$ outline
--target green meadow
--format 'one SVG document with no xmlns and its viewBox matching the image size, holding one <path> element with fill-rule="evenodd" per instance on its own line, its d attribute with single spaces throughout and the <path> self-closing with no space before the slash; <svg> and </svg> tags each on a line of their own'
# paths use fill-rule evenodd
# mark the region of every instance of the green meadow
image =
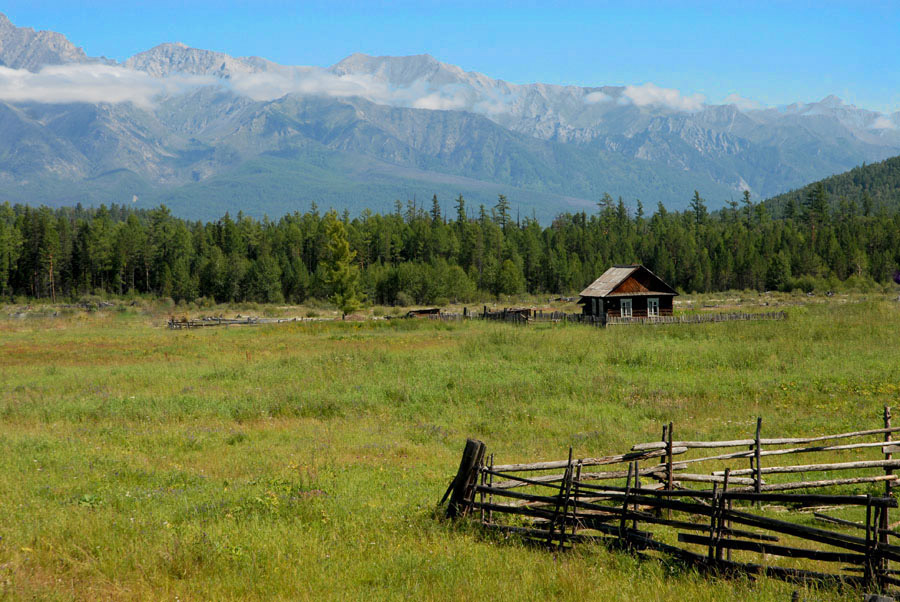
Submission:
<svg viewBox="0 0 900 602">
<path fill-rule="evenodd" d="M 764 417 L 764 436 L 806 435 L 879 427 L 883 405 L 900 406 L 900 304 L 887 296 L 789 306 L 788 321 L 596 328 L 574 325 L 513 326 L 501 323 L 407 320 L 299 323 L 177 331 L 164 328 L 164 316 L 136 307 L 58 317 L 0 318 L 0 598 L 15 600 L 359 600 L 541 600 L 789 600 L 796 586 L 772 580 L 707 578 L 680 567 L 585 545 L 558 555 L 486 535 L 470 525 L 445 523 L 435 508 L 457 466 L 467 436 L 482 439 L 499 462 L 564 458 L 571 445 L 577 457 L 625 451 L 635 442 L 659 439 L 662 424 L 673 421 L 678 439 L 751 437 L 757 416 Z M 800 589 L 804 600 L 857 599 L 858 592 Z"/>
</svg>

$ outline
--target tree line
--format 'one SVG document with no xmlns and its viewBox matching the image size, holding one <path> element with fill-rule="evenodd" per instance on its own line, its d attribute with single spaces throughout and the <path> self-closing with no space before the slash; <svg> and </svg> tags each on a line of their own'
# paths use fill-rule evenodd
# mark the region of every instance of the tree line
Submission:
<svg viewBox="0 0 900 602">
<path fill-rule="evenodd" d="M 784 290 L 825 286 L 850 279 L 869 285 L 887 283 L 900 263 L 900 214 L 882 207 L 874 212 L 852 198 L 830 199 L 822 184 L 812 187 L 800 203 L 776 219 L 767 204 L 754 204 L 748 195 L 717 212 L 709 212 L 705 200 L 696 192 L 688 210 L 673 213 L 661 205 L 649 216 L 638 201 L 632 210 L 605 194 L 594 211 L 561 214 L 548 225 L 512 217 L 510 201 L 501 194 L 494 206 L 470 208 L 462 196 L 455 199 L 451 215 L 445 215 L 436 196 L 429 205 L 397 202 L 394 212 L 378 215 L 367 210 L 357 217 L 316 208 L 287 215 L 275 221 L 228 214 L 214 222 L 187 221 L 173 216 L 165 206 L 150 210 L 135 210 L 121 206 L 59 208 L 0 205 L 0 297 L 71 298 L 86 294 L 146 294 L 183 300 L 282 302 L 300 303 L 310 298 L 330 298 L 347 311 L 364 301 L 381 304 L 437 304 L 503 295 L 576 293 L 613 264 L 642 263 L 680 291 L 701 292 L 731 289 Z"/>
</svg>

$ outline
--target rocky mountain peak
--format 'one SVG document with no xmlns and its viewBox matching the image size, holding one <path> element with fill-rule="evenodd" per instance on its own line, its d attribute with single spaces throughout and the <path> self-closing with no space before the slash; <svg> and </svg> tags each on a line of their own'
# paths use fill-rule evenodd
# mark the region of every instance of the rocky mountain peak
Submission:
<svg viewBox="0 0 900 602">
<path fill-rule="evenodd" d="M 62 34 L 49 31 L 36 31 L 31 28 L 20 28 L 11 23 L 5 14 L 0 13 L 0 61 L 8 67 L 16 69 L 26 69 L 37 72 L 42 66 L 71 63 L 88 62 L 93 61 L 85 53 L 83 49 L 74 45 Z"/>
<path fill-rule="evenodd" d="M 338 75 L 368 75 L 396 86 L 404 87 L 421 80 L 433 84 L 441 85 L 453 82 L 460 82 L 466 79 L 468 74 L 457 66 L 443 63 L 428 54 L 424 54 L 394 57 L 395 56 L 372 56 L 360 53 L 354 53 L 328 69 Z"/>
<path fill-rule="evenodd" d="M 190 47 L 180 42 L 160 44 L 146 51 L 134 55 L 125 62 L 125 67 L 146 72 L 155 77 L 163 77 L 175 73 L 182 73 L 194 75 L 212 75 L 224 78 L 240 73 L 255 73 L 280 69 L 279 65 L 258 57 L 233 57 L 224 53 Z"/>
</svg>

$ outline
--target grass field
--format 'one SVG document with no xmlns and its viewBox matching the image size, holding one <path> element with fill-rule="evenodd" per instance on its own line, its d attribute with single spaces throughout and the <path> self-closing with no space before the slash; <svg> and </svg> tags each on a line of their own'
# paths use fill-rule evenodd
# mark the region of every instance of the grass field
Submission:
<svg viewBox="0 0 900 602">
<path fill-rule="evenodd" d="M 883 405 L 900 405 L 900 305 L 885 298 L 854 303 L 824 303 L 790 308 L 787 322 L 740 322 L 686 326 L 595 328 L 576 326 L 514 327 L 503 323 L 406 321 L 294 324 L 169 332 L 160 317 L 136 310 L 84 313 L 56 318 L 0 319 L 0 597 L 7 599 L 92 600 L 351 599 L 788 600 L 795 586 L 773 581 L 709 579 L 678 568 L 588 546 L 560 556 L 487 537 L 470 527 L 436 521 L 434 507 L 455 470 L 466 436 L 482 438 L 499 461 L 561 459 L 572 445 L 577 456 L 623 451 L 636 441 L 658 439 L 662 422 L 675 421 L 678 438 L 749 436 L 760 414 L 771 437 L 877 427 Z M 803 590 L 807 599 L 826 600 L 859 594 Z"/>
</svg>

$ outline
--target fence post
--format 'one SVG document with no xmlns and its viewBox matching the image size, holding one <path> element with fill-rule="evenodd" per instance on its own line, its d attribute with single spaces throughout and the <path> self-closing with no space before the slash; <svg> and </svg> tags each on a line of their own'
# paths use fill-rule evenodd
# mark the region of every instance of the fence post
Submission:
<svg viewBox="0 0 900 602">
<path fill-rule="evenodd" d="M 640 490 L 641 486 L 640 479 L 639 466 L 639 462 L 640 461 L 636 460 L 633 462 L 634 466 L 634 486 L 636 490 Z M 635 514 L 632 524 L 632 529 L 636 531 L 638 522 L 636 514 L 638 510 L 638 506 L 636 503 L 634 508 Z"/>
<path fill-rule="evenodd" d="M 553 537 L 554 529 L 558 519 L 560 522 L 560 531 L 558 547 L 564 547 L 566 536 L 566 518 L 568 510 L 572 471 L 572 459 L 573 451 L 570 446 L 566 470 L 562 479 L 556 505 L 553 516 L 548 525 L 547 538 L 547 545 L 550 546 L 553 541 Z M 560 506 L 562 506 L 562 517 L 560 520 Z"/>
<path fill-rule="evenodd" d="M 715 560 L 720 562 L 723 558 L 723 551 L 721 545 L 722 538 L 724 529 L 728 526 L 724 520 L 730 472 L 730 468 L 726 468 L 724 476 L 721 499 L 719 500 L 716 538 L 715 545 Z"/>
<path fill-rule="evenodd" d="M 867 590 L 871 587 L 873 578 L 871 525 L 872 517 L 871 496 L 867 493 L 866 500 L 865 544 L 865 558 L 864 573 L 863 577 L 864 581 L 864 586 Z"/>
<path fill-rule="evenodd" d="M 673 469 L 672 465 L 673 447 L 673 424 L 671 421 L 668 425 L 666 445 L 666 489 L 669 490 L 673 489 Z"/>
<path fill-rule="evenodd" d="M 572 536 L 576 535 L 578 522 L 577 509 L 579 490 L 579 484 L 581 479 L 582 467 L 582 458 L 577 461 L 575 473 L 573 480 L 572 521 Z"/>
<path fill-rule="evenodd" d="M 445 498 L 450 494 L 450 502 L 448 506 L 446 516 L 451 519 L 466 515 L 471 510 L 474 500 L 473 493 L 485 451 L 485 444 L 479 440 L 467 439 L 456 477 L 452 481 Z"/>
<path fill-rule="evenodd" d="M 757 494 L 761 492 L 761 467 L 760 463 L 761 455 L 761 428 L 762 418 L 758 416 L 757 421 L 755 439 L 755 472 L 754 487 Z"/>
<path fill-rule="evenodd" d="M 888 535 L 887 531 L 890 527 L 889 509 L 887 505 L 883 505 L 881 511 L 881 530 L 878 535 L 878 541 L 882 544 L 888 544 Z M 891 406 L 884 406 L 883 421 L 885 430 L 891 428 Z M 892 481 L 888 480 L 885 483 L 885 497 L 892 497 Z M 886 573 L 889 568 L 889 561 L 884 559 L 880 568 Z M 888 444 L 892 441 L 892 436 L 890 432 L 886 432 L 884 436 L 885 443 Z M 894 472 L 890 467 L 885 467 L 885 475 L 890 476 Z M 885 452 L 885 460 L 892 460 L 892 453 Z"/>
<path fill-rule="evenodd" d="M 627 475 L 625 493 L 622 508 L 622 514 L 620 518 L 619 531 L 619 536 L 620 542 L 624 547 L 625 543 L 626 515 L 628 510 L 629 500 L 632 484 L 633 464 L 629 462 Z"/>
<path fill-rule="evenodd" d="M 717 530 L 717 523 L 719 504 L 719 499 L 721 495 L 718 491 L 718 483 L 714 481 L 711 502 L 711 506 L 708 545 L 708 563 L 711 564 L 715 557 L 714 553 L 715 547 L 715 538 Z"/>
<path fill-rule="evenodd" d="M 488 483 L 488 487 L 493 487 L 493 480 L 494 454 L 492 453 L 489 459 L 489 469 L 490 471 Z M 488 510 L 487 519 L 488 523 L 492 524 L 492 510 Z M 488 497 L 488 503 L 493 505 L 493 492 L 491 492 Z"/>
<path fill-rule="evenodd" d="M 884 415 L 883 413 L 884 429 L 891 429 L 891 406 L 884 406 Z M 885 495 L 889 497 L 891 496 L 892 482 L 889 480 L 885 482 Z M 885 443 L 888 444 L 892 441 L 892 436 L 890 432 L 885 432 L 884 439 Z M 885 460 L 892 460 L 892 453 L 888 452 L 885 452 Z M 889 466 L 885 470 L 885 475 L 892 475 L 893 471 Z"/>
</svg>

